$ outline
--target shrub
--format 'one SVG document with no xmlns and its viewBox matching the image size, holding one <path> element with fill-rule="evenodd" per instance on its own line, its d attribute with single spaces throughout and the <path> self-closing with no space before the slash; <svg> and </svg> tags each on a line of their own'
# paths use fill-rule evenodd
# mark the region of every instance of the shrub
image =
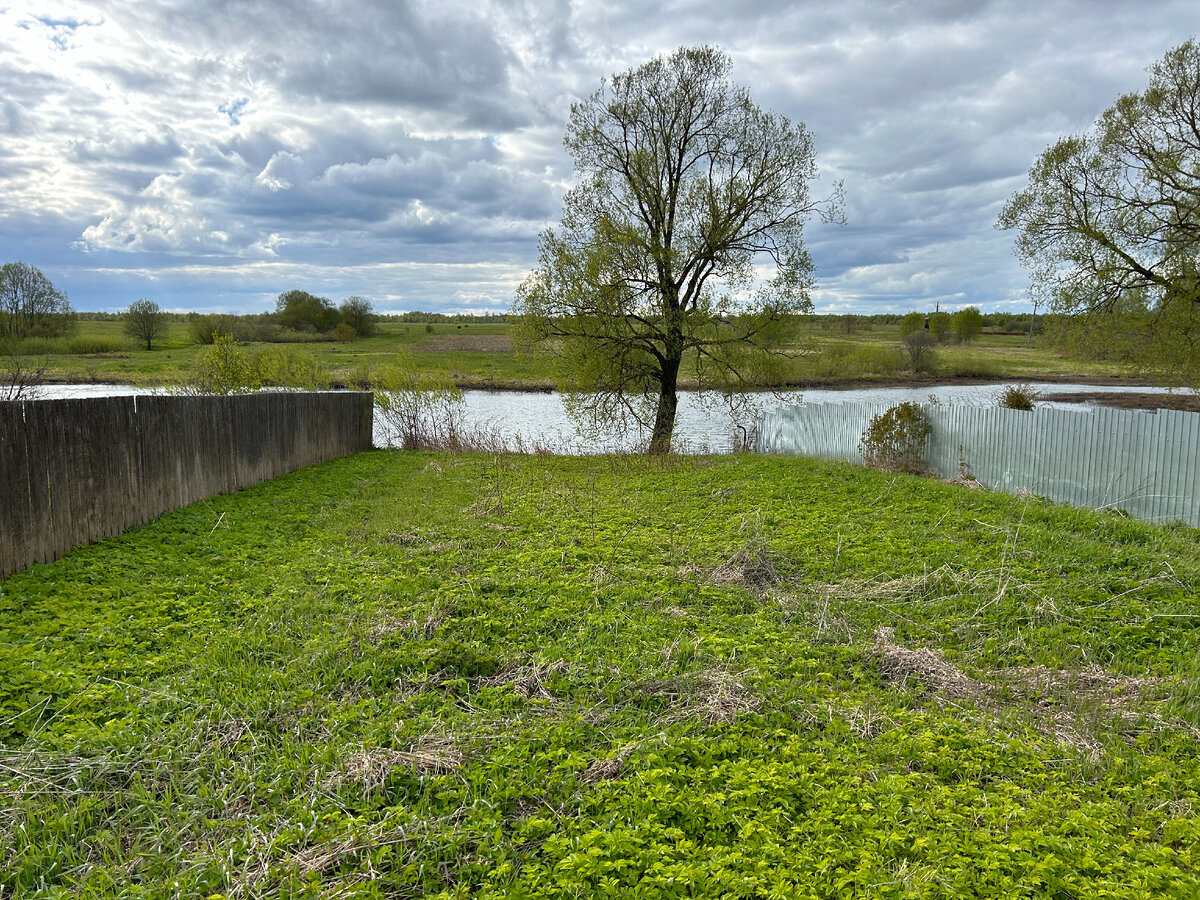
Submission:
<svg viewBox="0 0 1200 900">
<path fill-rule="evenodd" d="M 982 332 L 983 320 L 982 314 L 977 307 L 967 307 L 953 314 L 951 321 L 952 327 L 958 341 L 962 343 L 970 343 Z"/>
<path fill-rule="evenodd" d="M 333 330 L 332 337 L 335 342 L 352 342 L 356 340 L 359 335 L 356 329 L 347 323 L 343 322 Z"/>
<path fill-rule="evenodd" d="M 402 449 L 462 449 L 464 438 L 464 403 L 461 391 L 450 380 L 418 372 L 410 357 L 399 355 L 394 363 L 376 372 L 371 379 L 377 414 L 383 421 L 389 446 L 398 446 Z"/>
<path fill-rule="evenodd" d="M 901 337 L 920 332 L 924 332 L 925 328 L 925 316 L 921 313 L 917 312 L 913 312 L 905 315 L 900 321 L 899 326 L 899 332 Z"/>
<path fill-rule="evenodd" d="M 46 380 L 48 364 L 45 360 L 29 361 L 23 360 L 13 355 L 0 356 L 0 401 L 18 401 L 39 399 L 41 389 Z"/>
<path fill-rule="evenodd" d="M 927 332 L 922 330 L 909 333 L 903 337 L 901 345 L 901 355 L 907 362 L 912 372 L 920 374 L 927 374 L 932 372 L 936 366 L 937 356 L 935 348 L 935 339 Z"/>
<path fill-rule="evenodd" d="M 952 330 L 952 320 L 950 314 L 943 312 L 936 312 L 930 316 L 929 323 L 929 329 L 931 333 L 939 343 L 945 342 L 950 338 Z"/>
<path fill-rule="evenodd" d="M 185 389 L 205 394 L 237 394 L 251 392 L 261 387 L 261 381 L 254 363 L 245 351 L 238 347 L 232 334 L 215 334 L 212 345 L 201 351 Z"/>
<path fill-rule="evenodd" d="M 919 405 L 913 402 L 904 402 L 872 418 L 861 438 L 860 447 L 865 465 L 887 471 L 921 474 L 926 471 L 922 456 L 931 428 Z"/>
<path fill-rule="evenodd" d="M 1000 407 L 1017 410 L 1032 411 L 1041 397 L 1040 393 L 1028 383 L 1021 383 L 1016 385 L 1008 385 L 1004 387 L 997 398 L 997 402 Z"/>
<path fill-rule="evenodd" d="M 188 313 L 187 318 L 187 327 L 189 335 L 194 342 L 203 345 L 213 345 L 216 335 L 233 335 L 236 327 L 236 317 L 229 315 L 206 314 Z"/>
<path fill-rule="evenodd" d="M 257 380 L 262 385 L 297 388 L 308 390 L 321 390 L 329 388 L 330 380 L 328 368 L 308 350 L 288 347 L 270 346 L 259 351 L 252 360 Z"/>
</svg>

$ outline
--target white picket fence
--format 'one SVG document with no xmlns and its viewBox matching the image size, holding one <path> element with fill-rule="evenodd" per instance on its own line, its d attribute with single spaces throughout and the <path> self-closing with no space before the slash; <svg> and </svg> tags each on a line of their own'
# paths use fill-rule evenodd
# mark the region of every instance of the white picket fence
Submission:
<svg viewBox="0 0 1200 900">
<path fill-rule="evenodd" d="M 1080 411 L 1041 407 L 1029 412 L 1002 408 L 923 404 L 923 411 L 932 428 L 924 461 L 943 478 L 955 477 L 962 467 L 986 487 L 1014 493 L 1024 490 L 1060 502 L 1093 508 L 1120 507 L 1136 518 L 1157 522 L 1181 521 L 1200 528 L 1200 418 L 1199 414 L 1161 410 L 1156 413 L 1093 407 Z M 888 404 L 852 402 L 794 406 L 767 413 L 759 423 L 757 451 L 861 462 L 860 440 L 872 416 L 887 410 Z"/>
</svg>

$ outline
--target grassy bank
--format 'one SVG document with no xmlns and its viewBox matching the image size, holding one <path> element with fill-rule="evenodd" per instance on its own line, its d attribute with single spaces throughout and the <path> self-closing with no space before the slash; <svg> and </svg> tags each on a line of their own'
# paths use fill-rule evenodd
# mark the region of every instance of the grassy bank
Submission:
<svg viewBox="0 0 1200 900">
<path fill-rule="evenodd" d="M 509 337 L 510 326 L 502 323 L 422 323 L 382 322 L 378 334 L 347 343 L 316 341 L 295 346 L 315 357 L 336 383 L 357 383 L 368 377 L 371 370 L 392 361 L 398 352 L 410 353 L 418 369 L 446 377 L 463 387 L 548 389 L 555 383 L 549 360 L 515 352 Z M 172 319 L 162 340 L 149 352 L 124 335 L 120 320 L 84 320 L 73 339 L 28 340 L 13 347 L 27 365 L 43 360 L 53 380 L 67 382 L 111 382 L 153 385 L 177 383 L 185 378 L 201 348 L 191 340 L 184 320 Z M 911 379 L 900 353 L 898 327 L 886 324 L 844 335 L 815 322 L 804 326 L 798 335 L 788 378 L 797 385 L 885 382 Z M 1031 346 L 1025 335 L 985 334 L 970 345 L 939 345 L 936 369 L 921 378 L 1018 380 L 1059 379 L 1066 377 L 1132 376 L 1130 367 L 1110 362 L 1080 360 L 1059 355 L 1038 335 Z"/>
<path fill-rule="evenodd" d="M 539 458 L 374 452 L 323 465 L 190 508 L 0 583 L 0 837 L 3 896 L 451 897 L 676 896 L 817 897 L 1193 897 L 1199 890 L 1200 534 L 835 464 L 782 458 Z"/>
</svg>

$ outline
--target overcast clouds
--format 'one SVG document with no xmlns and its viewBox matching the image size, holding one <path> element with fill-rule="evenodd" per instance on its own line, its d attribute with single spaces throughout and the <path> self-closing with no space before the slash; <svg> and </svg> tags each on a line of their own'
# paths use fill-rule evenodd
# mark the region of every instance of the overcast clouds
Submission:
<svg viewBox="0 0 1200 900">
<path fill-rule="evenodd" d="M 823 180 L 845 180 L 847 226 L 812 225 L 808 233 L 820 287 L 814 297 L 820 310 L 879 312 L 942 307 L 1027 308 L 1024 273 L 1011 256 L 1012 235 L 993 230 L 996 215 L 1040 151 L 1062 134 L 1082 130 L 1121 93 L 1144 87 L 1147 66 L 1200 29 L 1196 2 L 985 2 L 958 0 L 901 3 L 714 0 L 663 3 L 544 0 L 481 2 L 175 0 L 171 2 L 40 3 L 0 7 L 0 262 L 19 259 L 42 268 L 81 310 L 120 309 L 141 295 L 176 310 L 261 311 L 283 290 L 301 288 L 336 300 L 361 293 L 381 310 L 504 311 L 535 257 L 538 231 L 555 221 L 572 172 L 560 141 L 571 101 L 594 91 L 602 78 L 685 44 L 714 43 L 732 56 L 735 76 L 765 108 L 805 122 L 815 134 Z"/>
</svg>

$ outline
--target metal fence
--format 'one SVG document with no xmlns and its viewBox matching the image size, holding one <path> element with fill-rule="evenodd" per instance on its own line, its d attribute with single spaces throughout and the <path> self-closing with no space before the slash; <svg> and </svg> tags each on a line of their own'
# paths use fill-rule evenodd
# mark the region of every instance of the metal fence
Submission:
<svg viewBox="0 0 1200 900">
<path fill-rule="evenodd" d="M 1162 410 L 1154 413 L 1097 407 L 1081 411 L 1041 407 L 1030 412 L 1002 408 L 922 404 L 921 409 L 932 427 L 924 460 L 940 477 L 954 477 L 963 469 L 987 487 L 1008 492 L 1027 491 L 1060 502 L 1092 508 L 1118 507 L 1143 520 L 1159 522 L 1180 520 L 1200 528 L 1200 414 Z M 759 425 L 758 451 L 862 462 L 860 440 L 872 417 L 890 408 L 888 404 L 858 403 L 798 405 L 766 414 Z"/>
<path fill-rule="evenodd" d="M 0 577 L 61 557 L 74 546 L 118 533 L 169 511 L 222 492 L 234 491 L 299 468 L 372 447 L 372 402 L 369 393 L 331 392 L 323 393 L 274 393 L 227 397 L 136 396 L 0 403 Z"/>
</svg>

